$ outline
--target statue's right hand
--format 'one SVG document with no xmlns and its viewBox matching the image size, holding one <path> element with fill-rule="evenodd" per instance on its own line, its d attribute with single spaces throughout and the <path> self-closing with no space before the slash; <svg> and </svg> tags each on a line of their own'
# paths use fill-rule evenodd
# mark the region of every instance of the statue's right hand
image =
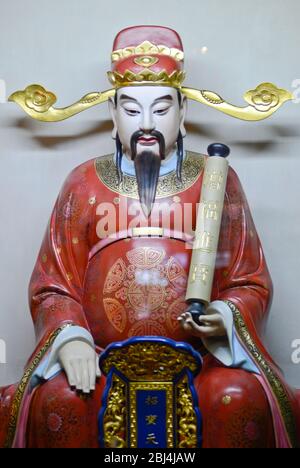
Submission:
<svg viewBox="0 0 300 468">
<path fill-rule="evenodd" d="M 96 379 L 101 376 L 98 361 L 98 357 L 94 349 L 88 344 L 82 341 L 76 340 L 67 343 L 59 350 L 58 357 L 61 364 L 66 373 L 70 386 L 74 387 L 78 390 L 88 394 L 95 389 Z"/>
</svg>

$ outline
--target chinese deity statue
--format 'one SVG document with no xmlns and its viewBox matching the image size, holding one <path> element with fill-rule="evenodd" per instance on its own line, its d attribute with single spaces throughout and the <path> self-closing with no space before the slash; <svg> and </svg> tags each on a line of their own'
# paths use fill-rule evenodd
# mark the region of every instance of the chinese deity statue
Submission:
<svg viewBox="0 0 300 468">
<path fill-rule="evenodd" d="M 116 143 L 116 153 L 89 160 L 72 171 L 61 190 L 52 213 L 30 283 L 29 296 L 37 343 L 20 383 L 0 390 L 0 447 L 99 447 L 115 447 L 138 446 L 134 436 L 129 440 L 126 434 L 125 415 L 128 411 L 122 380 L 109 381 L 109 365 L 131 374 L 135 365 L 135 383 L 143 372 L 156 369 L 156 376 L 186 367 L 192 368 L 193 382 L 188 379 L 178 386 L 177 413 L 197 423 L 202 436 L 198 439 L 191 429 L 184 434 L 183 425 L 177 428 L 180 434 L 178 446 L 192 447 L 296 447 L 299 439 L 298 403 L 263 344 L 264 329 L 272 296 L 272 283 L 263 252 L 240 181 L 231 166 L 226 174 L 214 170 L 207 178 L 208 156 L 185 150 L 184 145 L 187 99 L 192 99 L 232 116 L 246 120 L 261 120 L 273 114 L 292 95 L 267 82 L 244 95 L 249 106 L 240 108 L 227 103 L 215 93 L 183 87 L 184 73 L 184 53 L 180 36 L 169 28 L 154 26 L 138 26 L 122 30 L 115 39 L 109 76 L 113 88 L 102 93 L 91 93 L 66 109 L 54 108 L 55 96 L 36 84 L 11 96 L 30 116 L 42 121 L 60 121 L 102 102 L 108 102 L 113 122 L 113 137 Z M 217 190 L 223 183 L 225 194 L 222 203 L 206 198 L 203 207 L 204 219 L 221 221 L 218 236 L 214 236 L 217 251 L 213 276 L 207 264 L 191 264 L 201 193 L 205 189 Z M 150 386 L 140 407 L 146 422 L 144 447 L 152 448 L 158 445 L 159 413 L 156 409 L 161 391 Z M 207 283 L 210 276 L 212 285 L 201 314 L 195 319 L 195 305 L 186 303 L 189 281 Z M 201 252 L 209 253 L 213 236 L 204 230 L 199 239 Z M 166 354 L 159 352 L 169 339 L 174 349 Z M 155 367 L 155 348 L 165 366 Z M 226 148 L 220 144 L 211 147 L 212 156 Z M 187 389 L 193 387 L 192 400 Z M 102 363 L 99 369 L 99 356 L 102 352 Z M 97 422 L 100 413 L 101 417 L 100 431 Z M 175 442 L 166 442 L 167 446 L 176 446 Z M 112 352 L 119 358 L 110 359 Z"/>
</svg>

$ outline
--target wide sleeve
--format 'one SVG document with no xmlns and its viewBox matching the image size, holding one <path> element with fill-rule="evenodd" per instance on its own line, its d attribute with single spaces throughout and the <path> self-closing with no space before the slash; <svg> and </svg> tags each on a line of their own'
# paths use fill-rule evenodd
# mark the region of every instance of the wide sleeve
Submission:
<svg viewBox="0 0 300 468">
<path fill-rule="evenodd" d="M 60 193 L 51 216 L 32 276 L 29 288 L 29 296 L 30 306 L 38 343 L 42 341 L 57 329 L 67 324 L 82 327 L 89 330 L 82 305 L 82 299 L 85 273 L 87 265 L 90 246 L 91 207 L 88 201 L 88 196 L 82 168 L 77 168 L 70 175 L 66 181 Z"/>
<path fill-rule="evenodd" d="M 251 334 L 251 339 L 254 343 L 262 345 L 261 340 L 264 332 L 270 304 L 272 299 L 273 289 L 271 278 L 267 266 L 262 248 L 250 211 L 246 198 L 239 180 L 234 171 L 230 167 L 226 192 L 217 261 L 214 293 L 214 299 L 224 301 L 229 304 L 234 314 L 235 329 L 238 333 Z"/>
</svg>

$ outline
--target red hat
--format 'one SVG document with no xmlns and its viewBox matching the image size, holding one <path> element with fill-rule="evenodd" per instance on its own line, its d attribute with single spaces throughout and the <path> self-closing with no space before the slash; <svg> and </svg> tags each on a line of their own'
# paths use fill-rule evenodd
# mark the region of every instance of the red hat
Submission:
<svg viewBox="0 0 300 468">
<path fill-rule="evenodd" d="M 143 85 L 161 85 L 180 88 L 185 76 L 183 69 L 184 59 L 184 53 L 181 39 L 177 32 L 169 28 L 158 26 L 137 26 L 125 29 L 118 33 L 114 42 L 112 56 L 112 71 L 108 72 L 108 76 L 112 84 L 117 88 L 126 86 Z"/>
</svg>

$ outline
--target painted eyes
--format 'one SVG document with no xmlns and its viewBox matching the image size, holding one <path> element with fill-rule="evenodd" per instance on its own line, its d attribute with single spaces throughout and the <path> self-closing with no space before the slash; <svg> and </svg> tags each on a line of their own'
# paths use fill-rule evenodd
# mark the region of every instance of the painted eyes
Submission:
<svg viewBox="0 0 300 468">
<path fill-rule="evenodd" d="M 170 108 L 168 107 L 169 108 L 159 109 L 154 111 L 155 116 L 156 115 L 161 115 L 159 116 L 167 114 L 167 112 L 168 112 Z"/>
<path fill-rule="evenodd" d="M 158 109 L 153 111 L 154 116 L 155 115 L 162 116 L 167 114 L 170 108 L 171 107 L 167 107 L 167 108 Z M 139 110 L 133 109 L 124 108 L 125 111 L 127 115 L 132 116 L 137 116 L 141 114 L 141 113 Z"/>
<path fill-rule="evenodd" d="M 126 108 L 124 109 L 126 113 L 127 114 L 131 116 L 136 116 L 140 114 L 140 111 L 137 110 L 127 109 Z"/>
</svg>

